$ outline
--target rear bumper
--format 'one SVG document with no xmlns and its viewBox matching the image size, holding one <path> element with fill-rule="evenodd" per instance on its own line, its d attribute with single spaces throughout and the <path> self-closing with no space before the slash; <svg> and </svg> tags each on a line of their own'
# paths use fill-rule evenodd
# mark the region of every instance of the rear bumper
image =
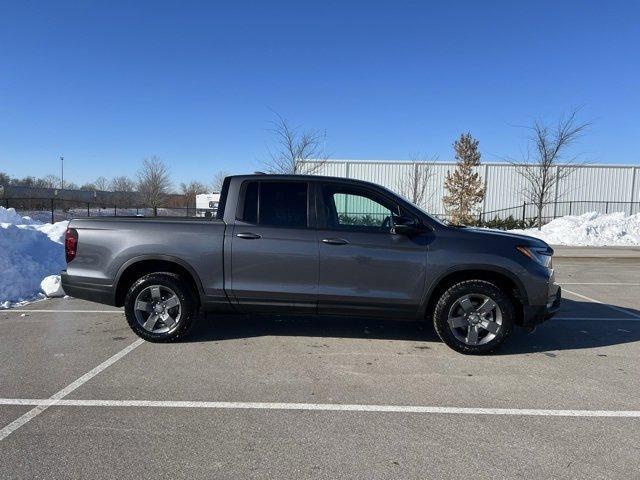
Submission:
<svg viewBox="0 0 640 480">
<path fill-rule="evenodd" d="M 548 299 L 546 304 L 541 306 L 531 306 L 525 307 L 523 322 L 523 327 L 532 327 L 541 323 L 551 318 L 558 312 L 562 298 L 561 291 L 561 287 L 554 283 L 550 286 Z"/>
<path fill-rule="evenodd" d="M 104 285 L 86 282 L 77 280 L 75 277 L 70 276 L 65 272 L 61 272 L 61 281 L 65 294 L 77 298 L 99 303 L 115 306 L 115 290 L 113 286 L 109 285 Z"/>
</svg>

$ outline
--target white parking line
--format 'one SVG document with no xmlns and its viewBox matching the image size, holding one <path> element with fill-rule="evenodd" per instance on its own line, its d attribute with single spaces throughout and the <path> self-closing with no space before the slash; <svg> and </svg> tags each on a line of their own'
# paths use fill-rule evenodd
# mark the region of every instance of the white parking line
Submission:
<svg viewBox="0 0 640 480">
<path fill-rule="evenodd" d="M 556 258 L 554 256 L 554 267 L 559 267 L 563 268 L 568 267 L 577 267 L 590 268 L 597 267 L 598 269 L 607 268 L 613 268 L 634 269 L 636 264 L 635 263 L 621 264 L 611 264 L 604 262 L 588 262 L 576 264 L 565 264 L 559 261 L 556 261 Z"/>
<path fill-rule="evenodd" d="M 133 350 L 142 344 L 145 340 L 139 339 L 134 342 L 117 353 L 61 390 L 56 393 L 47 399 L 43 399 L 33 404 L 37 406 L 0 430 L 0 441 L 3 440 L 13 432 L 37 416 L 51 406 L 57 404 L 66 396 L 98 374 L 119 360 Z"/>
<path fill-rule="evenodd" d="M 32 309 L 4 309 L 0 311 L 0 313 L 123 313 L 123 310 L 54 310 Z"/>
<path fill-rule="evenodd" d="M 163 408 L 229 409 L 280 410 L 315 411 L 341 411 L 364 412 L 395 413 L 446 414 L 481 415 L 545 416 L 576 417 L 609 417 L 640 418 L 640 411 L 632 410 L 587 410 L 495 408 L 417 406 L 387 405 L 331 404 L 303 403 L 240 402 L 188 401 L 113 400 L 82 400 L 68 399 L 56 401 L 56 406 L 81 407 L 114 407 Z M 49 399 L 14 399 L 0 398 L 0 405 L 28 405 L 51 406 Z"/>
<path fill-rule="evenodd" d="M 607 286 L 640 286 L 640 283 L 634 283 L 612 282 L 607 283 L 593 282 L 564 282 L 560 281 L 559 284 L 564 285 L 584 285 Z"/>
<path fill-rule="evenodd" d="M 640 322 L 640 318 L 620 317 L 553 317 L 552 321 L 613 321 Z"/>
<path fill-rule="evenodd" d="M 636 318 L 640 319 L 640 315 L 620 307 L 614 306 L 581 294 L 571 291 L 563 287 L 563 293 L 568 293 L 578 297 L 589 301 L 595 303 L 600 304 L 609 308 Z"/>
</svg>

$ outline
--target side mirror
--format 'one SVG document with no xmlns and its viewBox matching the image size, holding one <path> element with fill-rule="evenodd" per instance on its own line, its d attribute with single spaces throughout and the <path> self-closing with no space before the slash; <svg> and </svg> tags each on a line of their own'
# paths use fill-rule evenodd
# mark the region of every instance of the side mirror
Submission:
<svg viewBox="0 0 640 480">
<path fill-rule="evenodd" d="M 398 216 L 393 215 L 393 226 L 392 233 L 400 235 L 410 236 L 419 234 L 425 230 L 425 228 L 413 218 Z"/>
</svg>

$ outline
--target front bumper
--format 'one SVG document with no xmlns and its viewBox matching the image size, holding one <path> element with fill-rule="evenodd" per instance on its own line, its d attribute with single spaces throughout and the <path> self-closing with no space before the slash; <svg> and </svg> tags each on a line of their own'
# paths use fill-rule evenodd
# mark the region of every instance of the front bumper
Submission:
<svg viewBox="0 0 640 480">
<path fill-rule="evenodd" d="M 559 310 L 562 297 L 561 291 L 561 287 L 554 283 L 550 285 L 548 299 L 546 304 L 541 306 L 531 306 L 525 307 L 523 322 L 523 327 L 533 327 L 553 317 Z"/>
</svg>

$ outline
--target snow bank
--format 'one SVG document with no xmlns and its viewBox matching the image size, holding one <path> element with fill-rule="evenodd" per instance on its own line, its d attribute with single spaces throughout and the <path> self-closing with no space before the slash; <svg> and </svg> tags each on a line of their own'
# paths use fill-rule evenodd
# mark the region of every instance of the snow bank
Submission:
<svg viewBox="0 0 640 480">
<path fill-rule="evenodd" d="M 510 232 L 523 234 L 539 238 L 550 244 L 574 246 L 640 246 L 640 213 L 628 216 L 621 212 L 606 214 L 591 212 L 577 216 L 567 216 L 556 219 L 543 226 L 541 230 L 534 229 L 516 230 Z"/>
<path fill-rule="evenodd" d="M 28 217 L 22 217 L 16 213 L 14 209 L 6 209 L 0 206 L 0 308 L 7 308 L 13 304 L 20 303 L 43 297 L 41 283 L 45 277 L 58 274 L 65 266 L 63 239 L 68 222 L 58 222 L 54 224 L 43 224 Z M 46 284 L 47 289 L 53 286 L 54 280 L 49 280 Z"/>
</svg>

